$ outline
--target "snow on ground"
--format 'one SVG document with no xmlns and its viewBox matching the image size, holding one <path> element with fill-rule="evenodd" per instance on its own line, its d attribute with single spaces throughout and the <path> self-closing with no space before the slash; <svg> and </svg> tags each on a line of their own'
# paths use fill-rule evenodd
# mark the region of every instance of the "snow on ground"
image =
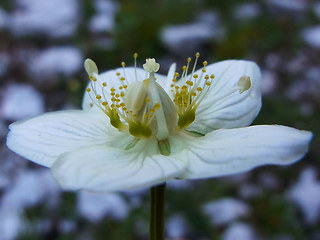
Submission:
<svg viewBox="0 0 320 240">
<path fill-rule="evenodd" d="M 96 0 L 94 3 L 96 11 L 96 15 L 94 15 L 90 21 L 89 26 L 90 31 L 94 33 L 98 33 L 112 31 L 112 30 L 114 26 L 114 20 L 117 8 L 117 6 L 114 1 L 106 0 L 107 1 L 101 0 Z"/>
<path fill-rule="evenodd" d="M 315 2 L 312 8 L 315 13 L 320 20 L 320 2 L 316 2 L 316 4 Z"/>
<path fill-rule="evenodd" d="M 256 17 L 260 14 L 260 8 L 258 4 L 253 2 L 248 2 L 250 3 L 245 3 L 238 6 L 234 9 L 234 15 L 236 19 L 247 20 L 252 19 Z"/>
<path fill-rule="evenodd" d="M 301 35 L 304 41 L 312 47 L 319 48 L 320 48 L 320 25 L 316 25 L 316 26 L 309 27 L 302 31 Z"/>
<path fill-rule="evenodd" d="M 210 217 L 212 224 L 219 225 L 224 225 L 241 217 L 249 216 L 250 210 L 248 206 L 248 205 L 241 201 L 235 199 L 229 198 L 225 198 L 223 199 L 222 199 L 205 204 L 203 208 L 203 212 Z"/>
<path fill-rule="evenodd" d="M 0 30 L 5 28 L 7 24 L 7 14 L 0 6 Z"/>
<path fill-rule="evenodd" d="M 294 11 L 304 11 L 307 7 L 307 1 L 303 0 L 266 0 L 266 2 L 275 7 L 277 7 L 285 10 Z"/>
<path fill-rule="evenodd" d="M 223 234 L 222 237 L 223 240 L 252 240 L 257 239 L 255 236 L 255 234 L 253 228 L 249 225 L 242 223 L 234 223 L 227 228 Z"/>
<path fill-rule="evenodd" d="M 167 182 L 167 187 L 168 189 L 179 190 L 184 190 L 190 188 L 191 184 L 191 181 L 185 180 L 175 179 L 173 179 Z"/>
<path fill-rule="evenodd" d="M 161 33 L 161 38 L 164 43 L 170 50 L 178 53 L 185 52 L 187 47 L 189 51 L 194 51 L 200 44 L 204 43 L 213 39 L 220 39 L 223 34 L 218 15 L 213 12 L 206 12 L 199 15 L 195 22 L 187 24 L 181 25 L 176 25 L 168 26 L 163 29 Z"/>
<path fill-rule="evenodd" d="M 6 73 L 10 63 L 10 59 L 7 53 L 3 52 L 0 52 L 0 77 L 1 77 Z M 0 17 L 0 29 L 1 27 L 1 16 Z M 0 14 L 1 15 L 1 11 Z"/>
<path fill-rule="evenodd" d="M 29 72 L 33 79 L 35 78 L 44 83 L 51 80 L 55 78 L 60 74 L 66 76 L 70 76 L 82 68 L 83 64 L 83 57 L 81 51 L 77 48 L 69 46 L 54 46 L 56 47 L 51 47 L 42 51 L 37 54 L 29 61 L 28 66 Z"/>
<path fill-rule="evenodd" d="M 22 215 L 24 209 L 35 205 L 43 201 L 50 206 L 55 206 L 58 202 L 60 192 L 59 188 L 53 179 L 50 173 L 46 168 L 42 170 L 26 170 L 18 174 L 13 184 L 4 194 L 0 206 L 0 226 L 1 240 L 11 240 L 15 239 L 19 232 L 24 229 L 24 222 Z"/>
<path fill-rule="evenodd" d="M 317 174 L 316 169 L 310 167 L 303 170 L 298 181 L 288 190 L 287 195 L 290 201 L 295 202 L 301 210 L 307 223 L 312 224 L 316 223 L 320 217 L 320 181 L 317 180 Z"/>
<path fill-rule="evenodd" d="M 174 239 L 185 236 L 188 228 L 187 224 L 183 216 L 178 214 L 170 217 L 166 222 L 166 226 L 165 228 L 167 233 L 167 237 Z"/>
<path fill-rule="evenodd" d="M 44 34 L 53 37 L 69 37 L 73 35 L 78 25 L 79 19 L 79 8 L 77 0 L 35 0 L 31 1 L 27 0 L 16 0 L 16 8 L 10 17 L 9 15 L 8 27 L 14 34 L 19 36 L 28 34 L 37 33 Z"/>
<path fill-rule="evenodd" d="M 129 209 L 128 205 L 122 196 L 118 194 L 114 193 L 102 194 L 86 192 L 87 191 L 82 191 L 78 193 L 78 197 L 77 208 L 79 213 L 85 218 L 92 222 L 97 222 L 101 220 L 106 216 L 108 216 L 118 220 L 124 219 L 129 213 Z"/>
<path fill-rule="evenodd" d="M 272 94 L 275 90 L 277 88 L 278 78 L 274 71 L 264 70 L 262 72 L 262 92 L 264 95 L 267 94 Z"/>
<path fill-rule="evenodd" d="M 4 119 L 8 120 L 12 120 L 14 121 L 38 115 L 44 112 L 44 100 L 41 94 L 35 90 L 32 86 L 25 84 L 11 84 L 4 89 L 2 99 L 0 106 L 0 114 Z"/>
</svg>

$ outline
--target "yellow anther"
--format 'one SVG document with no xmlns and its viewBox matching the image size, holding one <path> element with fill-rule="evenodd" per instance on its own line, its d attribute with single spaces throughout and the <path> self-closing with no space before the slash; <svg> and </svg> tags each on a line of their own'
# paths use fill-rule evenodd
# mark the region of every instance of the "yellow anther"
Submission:
<svg viewBox="0 0 320 240">
<path fill-rule="evenodd" d="M 206 83 L 205 83 L 208 87 L 209 85 L 210 87 L 211 83 L 210 81 L 206 81 Z"/>
<path fill-rule="evenodd" d="M 89 79 L 92 80 L 94 78 L 91 76 L 89 76 Z"/>
<path fill-rule="evenodd" d="M 204 68 L 202 68 L 202 72 L 205 73 L 206 71 L 206 69 Z"/>
<path fill-rule="evenodd" d="M 152 100 L 149 98 L 147 98 L 145 99 L 146 103 L 148 103 Z"/>
<path fill-rule="evenodd" d="M 120 95 L 122 97 L 124 97 L 125 94 L 123 93 L 125 92 L 121 92 Z"/>
<path fill-rule="evenodd" d="M 191 57 L 188 57 L 187 60 L 187 62 L 191 62 Z"/>
<path fill-rule="evenodd" d="M 118 72 L 115 73 L 117 74 L 115 75 L 120 76 L 120 73 Z"/>
<path fill-rule="evenodd" d="M 126 85 L 124 85 L 123 88 L 125 89 L 129 86 Z"/>
<path fill-rule="evenodd" d="M 103 106 L 107 106 L 109 104 L 105 101 L 103 102 L 102 103 Z"/>
<path fill-rule="evenodd" d="M 176 87 L 174 88 L 178 90 L 179 88 L 179 86 L 174 86 Z"/>
<path fill-rule="evenodd" d="M 127 66 L 126 65 L 126 64 L 123 60 L 121 63 L 122 68 L 123 67 Z"/>
<path fill-rule="evenodd" d="M 216 78 L 215 77 L 215 75 L 213 74 L 209 77 L 212 79 Z"/>
<path fill-rule="evenodd" d="M 207 76 L 206 74 L 205 79 L 208 80 L 209 78 L 208 74 Z"/>
<path fill-rule="evenodd" d="M 175 78 L 172 79 L 173 82 L 177 82 L 177 79 Z"/>
<path fill-rule="evenodd" d="M 138 56 L 138 53 L 134 53 L 133 56 L 135 58 L 139 57 Z"/>
<path fill-rule="evenodd" d="M 193 86 L 193 82 L 191 81 L 190 80 L 189 86 Z"/>
<path fill-rule="evenodd" d="M 121 86 L 120 85 L 119 90 L 122 90 L 124 88 Z"/>
<path fill-rule="evenodd" d="M 111 99 L 112 102 L 115 102 L 116 100 L 115 96 L 114 98 L 113 96 Z"/>
<path fill-rule="evenodd" d="M 113 87 L 109 90 L 112 92 L 116 91 L 115 90 Z"/>
<path fill-rule="evenodd" d="M 121 77 L 120 80 L 123 81 L 125 80 L 125 77 Z"/>
<path fill-rule="evenodd" d="M 200 53 L 198 52 L 195 54 L 196 58 L 199 58 L 200 57 Z"/>
<path fill-rule="evenodd" d="M 98 80 L 95 78 L 93 78 L 92 81 L 96 82 Z"/>
<path fill-rule="evenodd" d="M 203 90 L 201 89 L 203 88 L 199 87 L 198 86 L 197 91 L 201 92 Z"/>
<path fill-rule="evenodd" d="M 115 96 L 115 92 L 111 92 L 110 94 L 111 96 Z"/>
<path fill-rule="evenodd" d="M 191 94 L 192 96 L 196 96 L 197 95 L 196 92 L 192 92 Z"/>
<path fill-rule="evenodd" d="M 171 83 L 170 87 L 174 87 L 176 85 L 172 84 Z"/>
<path fill-rule="evenodd" d="M 187 69 L 187 66 L 183 66 L 182 69 L 184 71 L 188 70 Z"/>
<path fill-rule="evenodd" d="M 185 105 L 186 104 L 188 103 L 188 99 L 186 97 L 184 100 Z"/>
<path fill-rule="evenodd" d="M 114 101 L 118 102 L 122 101 L 118 98 Z"/>
<path fill-rule="evenodd" d="M 121 96 L 118 94 L 116 94 L 115 97 L 118 98 Z"/>
<path fill-rule="evenodd" d="M 153 108 L 156 110 L 158 110 L 160 108 L 160 104 L 158 103 L 156 103 Z"/>
<path fill-rule="evenodd" d="M 125 105 L 123 102 L 121 103 L 120 104 L 121 107 L 125 107 Z"/>
<path fill-rule="evenodd" d="M 208 62 L 207 64 L 207 61 L 203 61 L 203 66 L 207 66 Z"/>
<path fill-rule="evenodd" d="M 189 85 L 191 81 L 187 80 L 186 83 L 188 85 Z"/>
<path fill-rule="evenodd" d="M 125 107 L 122 108 L 123 111 L 127 111 L 127 108 Z"/>
<path fill-rule="evenodd" d="M 187 87 L 188 86 L 184 85 L 180 88 L 183 89 L 187 89 Z"/>
<path fill-rule="evenodd" d="M 195 74 L 192 76 L 196 79 L 199 77 L 197 76 L 199 75 Z"/>
<path fill-rule="evenodd" d="M 100 100 L 101 98 L 101 96 L 100 95 L 96 95 L 96 99 Z"/>
<path fill-rule="evenodd" d="M 148 111 L 153 114 L 154 112 L 155 114 L 155 109 L 152 108 Z"/>
<path fill-rule="evenodd" d="M 102 85 L 104 87 L 108 86 L 107 85 L 106 82 L 103 82 Z"/>
<path fill-rule="evenodd" d="M 115 108 L 115 104 L 111 104 L 111 108 Z"/>
<path fill-rule="evenodd" d="M 174 75 L 176 78 L 180 76 L 178 72 L 177 71 Z"/>
<path fill-rule="evenodd" d="M 88 93 L 92 91 L 90 90 L 92 89 L 88 88 L 86 90 Z"/>
</svg>

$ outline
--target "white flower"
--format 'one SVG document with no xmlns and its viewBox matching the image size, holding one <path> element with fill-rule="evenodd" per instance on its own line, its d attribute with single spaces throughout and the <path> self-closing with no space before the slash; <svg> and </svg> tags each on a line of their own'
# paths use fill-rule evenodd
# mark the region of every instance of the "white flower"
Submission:
<svg viewBox="0 0 320 240">
<path fill-rule="evenodd" d="M 175 73 L 175 64 L 172 65 L 167 76 L 156 74 L 160 65 L 153 59 L 146 59 L 145 70 L 134 67 L 125 67 L 124 61 L 121 68 L 100 74 L 95 63 L 89 59 L 85 61 L 85 69 L 91 79 L 83 100 L 83 110 L 64 111 L 49 113 L 27 120 L 10 124 L 10 132 L 7 139 L 7 144 L 10 149 L 36 163 L 52 168 L 53 174 L 62 187 L 69 190 L 77 190 L 82 189 L 100 192 L 132 189 L 146 187 L 164 182 L 173 178 L 188 179 L 214 177 L 242 172 L 264 164 L 275 164 L 284 165 L 299 160 L 307 152 L 309 143 L 312 137 L 312 133 L 278 125 L 248 126 L 259 112 L 261 105 L 261 79 L 259 67 L 253 62 L 238 60 L 228 60 L 209 65 L 204 60 L 202 69 L 194 71 L 200 54 L 197 53 L 194 65 L 190 66 L 191 58 L 187 59 L 187 65 L 182 67 L 182 74 Z"/>
</svg>

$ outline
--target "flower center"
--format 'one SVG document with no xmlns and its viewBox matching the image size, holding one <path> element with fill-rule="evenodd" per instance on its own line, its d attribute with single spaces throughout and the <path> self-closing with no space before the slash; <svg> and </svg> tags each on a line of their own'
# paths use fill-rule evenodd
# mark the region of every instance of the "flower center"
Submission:
<svg viewBox="0 0 320 240">
<path fill-rule="evenodd" d="M 136 138 L 156 138 L 161 141 L 167 139 L 169 135 L 177 131 L 177 114 L 173 102 L 163 88 L 157 83 L 155 74 L 159 69 L 160 65 L 153 59 L 147 59 L 144 68 L 149 73 L 149 77 L 141 81 L 137 76 L 136 62 L 137 54 L 134 54 L 135 62 L 135 80 L 130 85 L 125 76 L 125 62 L 122 63 L 123 69 L 123 74 L 117 72 L 116 75 L 120 83 L 119 87 L 108 87 L 107 82 L 103 82 L 101 75 L 98 75 L 98 70 L 96 64 L 88 58 L 85 62 L 85 68 L 89 76 L 91 86 L 86 90 L 93 103 L 103 111 L 110 119 L 111 125 L 122 131 L 127 131 Z"/>
<path fill-rule="evenodd" d="M 201 102 L 204 100 L 211 86 L 215 76 L 206 74 L 207 61 L 203 61 L 203 67 L 199 75 L 195 73 L 195 70 L 200 53 L 197 53 L 192 70 L 189 72 L 191 58 L 187 58 L 187 65 L 182 67 L 182 74 L 175 72 L 171 85 L 172 100 L 168 94 L 157 82 L 155 73 L 159 70 L 160 66 L 154 59 L 146 59 L 146 63 L 142 66 L 149 75 L 146 79 L 138 79 L 136 64 L 137 54 L 134 54 L 134 73 L 135 79 L 126 79 L 125 62 L 121 63 L 123 69 L 122 73 L 116 72 L 117 81 L 111 81 L 108 84 L 108 79 L 104 79 L 104 75 L 99 75 L 97 66 L 92 60 L 87 59 L 84 64 L 90 80 L 90 87 L 86 90 L 93 103 L 105 113 L 110 119 L 110 124 L 121 131 L 125 131 L 137 138 L 154 138 L 160 141 L 166 140 L 171 135 L 189 126 L 196 119 L 196 111 Z M 250 77 L 246 76 L 242 76 L 235 87 L 234 87 L 221 95 L 227 95 L 238 91 L 242 93 L 251 87 Z"/>
</svg>

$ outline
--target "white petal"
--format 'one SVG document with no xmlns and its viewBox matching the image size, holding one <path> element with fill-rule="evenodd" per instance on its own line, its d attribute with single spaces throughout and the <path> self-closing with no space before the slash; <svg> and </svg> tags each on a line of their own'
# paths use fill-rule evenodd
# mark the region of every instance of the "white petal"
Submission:
<svg viewBox="0 0 320 240">
<path fill-rule="evenodd" d="M 172 63 L 174 64 L 171 64 L 170 68 L 169 68 L 167 76 L 166 81 L 159 81 L 158 79 L 158 82 L 163 88 L 167 93 L 171 95 L 170 93 L 172 92 L 170 92 L 171 88 L 170 86 L 172 83 L 172 79 L 174 78 L 174 74 L 176 71 L 176 63 Z"/>
<path fill-rule="evenodd" d="M 163 156 L 159 154 L 149 154 L 149 151 L 155 152 L 158 146 L 156 141 L 149 141 L 141 140 L 135 147 L 128 150 L 124 150 L 116 148 L 112 148 L 102 145 L 84 149 L 63 155 L 54 163 L 52 168 L 53 174 L 61 186 L 67 190 L 78 190 L 82 189 L 97 192 L 101 192 L 127 190 L 149 187 L 161 183 L 178 176 L 184 171 L 186 164 L 184 160 L 177 160 L 171 157 Z"/>
<path fill-rule="evenodd" d="M 186 171 L 180 178 L 199 178 L 214 177 L 243 172 L 262 165 L 271 164 L 283 165 L 292 163 L 302 158 L 307 151 L 313 133 L 283 126 L 273 125 L 263 125 L 261 126 L 255 126 L 236 129 L 223 129 L 214 131 L 203 137 L 195 138 L 189 147 L 189 150 L 184 150 L 188 153 L 189 164 Z"/>
<path fill-rule="evenodd" d="M 136 80 L 141 82 L 148 77 L 148 72 L 140 68 L 128 67 L 124 68 L 119 68 L 105 72 L 95 76 L 97 79 L 96 86 L 96 90 L 97 94 L 103 96 L 105 95 L 107 98 L 106 100 L 110 102 L 110 89 L 113 88 L 120 93 L 119 87 L 123 85 L 116 73 L 119 72 L 121 77 L 125 77 L 126 80 L 123 83 L 123 84 L 128 85 L 133 84 Z M 96 108 L 92 101 L 87 92 L 85 92 L 83 100 L 82 107 L 84 109 Z M 155 74 L 156 78 L 159 83 L 166 82 L 166 76 L 164 76 L 159 74 Z M 103 89 L 102 84 L 104 82 L 108 85 Z M 90 81 L 86 88 L 92 88 Z M 93 97 L 95 99 L 94 95 L 92 90 L 90 93 Z M 103 95 L 102 90 L 104 89 L 104 95 Z"/>
<path fill-rule="evenodd" d="M 196 112 L 196 118 L 193 124 L 189 126 L 188 130 L 195 131 L 205 134 L 215 129 L 226 128 L 232 128 L 248 126 L 256 117 L 261 107 L 261 75 L 259 67 L 254 62 L 239 60 L 228 60 L 209 65 L 206 69 L 208 75 L 214 74 L 215 78 L 212 82 L 211 88 L 205 98 L 199 106 Z M 251 81 L 251 85 L 250 89 L 240 94 L 240 91 L 231 91 L 237 87 L 239 79 L 243 76 L 249 76 Z M 202 72 L 198 71 L 197 74 L 200 76 Z"/>
<path fill-rule="evenodd" d="M 128 134 L 121 133 L 110 126 L 108 117 L 101 113 L 93 113 L 90 111 L 70 110 L 72 111 L 62 111 L 44 114 L 38 117 L 27 120 L 14 123 L 10 125 L 10 131 L 7 140 L 7 145 L 11 150 L 28 159 L 44 166 L 50 167 L 59 155 L 79 148 L 103 143 L 107 145 L 114 145 L 126 147 L 132 141 L 132 137 Z"/>
</svg>

